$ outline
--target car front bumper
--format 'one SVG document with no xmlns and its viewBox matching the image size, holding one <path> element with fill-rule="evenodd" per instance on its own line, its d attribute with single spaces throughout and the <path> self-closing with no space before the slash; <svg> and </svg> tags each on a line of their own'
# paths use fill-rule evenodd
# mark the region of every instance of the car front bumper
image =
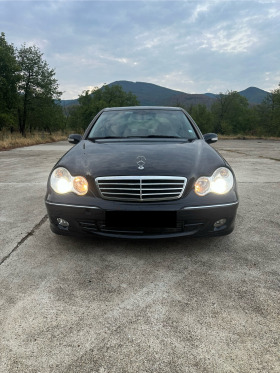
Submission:
<svg viewBox="0 0 280 373">
<path fill-rule="evenodd" d="M 138 239 L 142 238 L 146 239 L 175 237 L 186 236 L 216 236 L 228 234 L 233 231 L 238 203 L 238 199 L 233 202 L 211 204 L 207 205 L 185 206 L 172 203 L 168 204 L 159 204 L 155 203 L 142 205 L 136 204 L 125 204 L 121 203 L 111 204 L 104 208 L 97 206 L 91 206 L 68 203 L 62 203 L 45 200 L 49 217 L 51 229 L 54 233 L 65 235 L 83 234 L 101 236 Z M 58 224 L 62 220 L 67 222 L 67 224 Z"/>
</svg>

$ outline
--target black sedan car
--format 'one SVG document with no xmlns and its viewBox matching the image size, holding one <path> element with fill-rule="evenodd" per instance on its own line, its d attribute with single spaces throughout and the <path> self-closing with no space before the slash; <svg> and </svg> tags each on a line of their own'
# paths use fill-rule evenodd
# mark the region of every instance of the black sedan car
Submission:
<svg viewBox="0 0 280 373">
<path fill-rule="evenodd" d="M 103 109 L 90 123 L 83 136 L 75 134 L 69 136 L 69 142 L 75 144 L 55 165 L 49 176 L 45 201 L 49 217 L 51 230 L 57 234 L 67 235 L 80 233 L 103 236 L 129 238 L 161 238 L 183 236 L 226 235 L 233 231 L 238 203 L 236 180 L 230 165 L 209 144 L 217 141 L 217 134 L 207 134 L 203 136 L 195 122 L 187 112 L 180 108 L 170 107 L 121 107 Z"/>
</svg>

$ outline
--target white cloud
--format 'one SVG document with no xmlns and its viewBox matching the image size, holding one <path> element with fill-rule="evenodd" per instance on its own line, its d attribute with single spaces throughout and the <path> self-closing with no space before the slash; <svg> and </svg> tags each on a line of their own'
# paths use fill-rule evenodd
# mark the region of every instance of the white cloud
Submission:
<svg viewBox="0 0 280 373">
<path fill-rule="evenodd" d="M 123 65 L 135 66 L 138 65 L 138 62 L 130 58 L 124 57 L 119 57 L 113 56 L 109 54 L 105 54 L 105 55 L 102 54 L 98 57 L 102 60 L 113 62 L 115 62 L 119 63 Z"/>
<path fill-rule="evenodd" d="M 29 46 L 27 47 L 35 45 L 36 46 L 43 52 L 49 45 L 50 44 L 48 40 L 44 39 L 34 38 L 36 39 L 31 39 L 26 41 L 26 45 Z"/>
<path fill-rule="evenodd" d="M 266 73 L 262 74 L 261 79 L 265 81 L 263 89 L 269 91 L 271 91 L 277 88 L 280 83 L 280 68 L 276 73 L 275 72 L 264 72 Z"/>
<path fill-rule="evenodd" d="M 149 49 L 152 51 L 157 49 L 158 48 L 166 48 L 166 46 L 170 43 L 174 42 L 176 39 L 178 33 L 177 32 L 174 28 L 168 27 L 160 27 L 153 29 L 137 35 L 135 36 L 136 50 L 140 51 L 144 49 Z"/>
<path fill-rule="evenodd" d="M 280 7 L 278 3 L 278 8 L 275 7 L 274 9 L 274 7 L 270 9 L 268 9 L 268 18 L 272 19 L 277 18 L 279 18 L 280 16 Z"/>
<path fill-rule="evenodd" d="M 193 23 L 196 22 L 199 17 L 201 13 L 206 13 L 209 9 L 209 4 L 205 3 L 203 4 L 198 4 L 190 17 L 189 21 Z"/>
<path fill-rule="evenodd" d="M 208 48 L 213 51 L 221 53 L 240 53 L 247 52 L 251 46 L 255 46 L 258 42 L 257 38 L 248 27 L 238 28 L 238 27 L 228 30 L 225 26 L 224 28 L 214 33 L 212 32 L 205 34 L 203 38 L 202 44 L 199 48 Z"/>
<path fill-rule="evenodd" d="M 171 71 L 168 73 L 164 75 L 160 75 L 156 77 L 154 76 L 149 76 L 148 78 L 151 83 L 160 85 L 169 88 L 176 90 L 190 93 L 194 93 L 194 91 L 196 83 L 185 71 L 174 70 L 176 71 Z"/>
</svg>

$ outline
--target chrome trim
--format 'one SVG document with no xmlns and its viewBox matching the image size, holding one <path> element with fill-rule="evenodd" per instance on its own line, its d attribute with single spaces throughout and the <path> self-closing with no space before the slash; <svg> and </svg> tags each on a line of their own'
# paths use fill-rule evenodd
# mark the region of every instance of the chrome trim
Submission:
<svg viewBox="0 0 280 373">
<path fill-rule="evenodd" d="M 235 201 L 237 202 L 222 204 L 214 205 L 200 206 L 186 207 L 182 209 L 184 210 L 201 209 L 212 208 L 224 207 L 238 205 L 239 203 L 239 201 Z"/>
<path fill-rule="evenodd" d="M 139 202 L 152 201 L 167 201 L 181 198 L 185 190 L 187 180 L 185 177 L 169 176 L 108 176 L 106 177 L 97 177 L 95 180 L 99 191 L 103 199 L 119 201 L 135 201 Z"/>
<path fill-rule="evenodd" d="M 55 203 L 47 201 L 45 201 L 45 204 L 54 205 L 56 206 L 67 207 L 84 208 L 89 209 L 100 209 L 99 207 L 93 206 L 89 206 L 75 205 L 67 204 Z"/>
<path fill-rule="evenodd" d="M 138 164 L 138 168 L 139 170 L 143 170 L 144 168 L 144 166 L 146 162 L 146 158 L 143 156 L 139 156 L 136 158 L 137 162 L 136 163 Z"/>
</svg>

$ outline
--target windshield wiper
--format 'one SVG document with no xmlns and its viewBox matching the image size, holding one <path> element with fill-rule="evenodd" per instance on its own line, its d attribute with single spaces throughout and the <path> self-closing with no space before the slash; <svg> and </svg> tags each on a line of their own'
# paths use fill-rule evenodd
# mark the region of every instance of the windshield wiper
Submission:
<svg viewBox="0 0 280 373">
<path fill-rule="evenodd" d="M 182 138 L 179 136 L 172 136 L 156 135 L 149 135 L 145 136 L 127 136 L 123 138 Z"/>
<path fill-rule="evenodd" d="M 89 138 L 87 139 L 93 141 L 97 140 L 110 139 L 123 139 L 123 137 L 117 136 L 106 136 L 102 137 L 95 137 Z"/>
<path fill-rule="evenodd" d="M 173 135 L 175 136 L 167 135 L 149 135 L 146 137 L 151 138 L 180 138 L 182 137 L 178 136 Z"/>
<path fill-rule="evenodd" d="M 180 139 L 185 141 L 192 142 L 196 140 L 196 138 L 187 138 L 179 136 L 166 136 L 162 135 L 164 136 L 156 135 L 149 135 L 145 137 L 150 138 L 159 138 L 174 139 L 172 138 L 176 139 Z"/>
</svg>

